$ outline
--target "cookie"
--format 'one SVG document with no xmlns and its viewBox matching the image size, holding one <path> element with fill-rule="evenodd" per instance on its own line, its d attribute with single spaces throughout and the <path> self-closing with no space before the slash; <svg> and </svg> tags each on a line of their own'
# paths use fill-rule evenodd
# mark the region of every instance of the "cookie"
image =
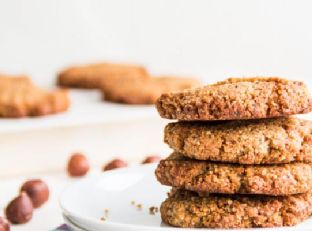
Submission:
<svg viewBox="0 0 312 231">
<path fill-rule="evenodd" d="M 124 81 L 128 81 L 129 78 L 134 79 L 148 78 L 147 70 L 143 66 L 126 64 L 106 63 L 97 63 L 99 64 L 94 64 L 82 66 L 78 66 L 70 67 L 66 69 L 59 73 L 57 81 L 58 85 L 65 87 L 74 88 L 85 88 L 89 89 L 100 88 L 102 83 L 106 78 L 111 76 L 124 77 L 124 76 L 129 77 Z"/>
<path fill-rule="evenodd" d="M 68 96 L 67 91 L 62 89 L 51 92 L 45 91 L 33 85 L 33 84 L 29 78 L 24 76 L 5 76 L 1 75 L 0 78 L 0 117 L 14 117 L 39 116 L 61 112 L 66 111 L 69 106 L 69 100 Z"/>
<path fill-rule="evenodd" d="M 162 184 L 192 191 L 213 193 L 236 194 L 255 194 L 272 195 L 276 196 L 281 195 L 288 195 L 300 193 L 304 193 L 312 189 L 312 165 L 303 163 L 297 163 L 278 165 L 247 165 L 223 164 L 205 161 L 199 161 L 186 158 L 176 153 L 174 153 L 166 159 L 160 161 L 155 173 L 158 181 Z"/>
<path fill-rule="evenodd" d="M 281 117 L 281 118 L 261 120 L 228 121 L 203 123 L 201 122 L 183 122 L 171 123 L 166 126 L 164 140 L 171 148 L 185 156 L 194 159 L 215 161 L 244 164 L 274 164 L 296 162 L 301 162 L 312 163 L 312 122 L 293 117 Z"/>
<path fill-rule="evenodd" d="M 190 121 L 191 120 L 232 120 L 253 119 L 277 117 L 310 112 L 312 109 L 312 101 L 307 88 L 301 81 L 290 81 L 278 78 L 259 78 L 240 78 L 239 79 L 231 78 L 225 81 L 199 88 L 172 93 L 166 93 L 161 95 L 156 104 L 159 114 L 164 118 Z"/>
<path fill-rule="evenodd" d="M 214 195 L 200 196 L 195 193 L 181 190 L 174 190 L 169 197 L 161 204 L 160 211 L 162 220 L 167 224 L 178 227 L 191 228 L 238 228 L 269 227 L 293 226 L 308 218 L 312 213 L 312 192 L 282 197 L 258 196 L 228 195 Z"/>
<path fill-rule="evenodd" d="M 181 77 L 165 76 L 161 76 L 159 77 L 153 77 L 142 79 L 138 79 L 130 81 L 125 81 L 121 78 L 112 77 L 107 80 L 103 81 L 102 86 L 102 91 L 104 100 L 120 103 L 131 104 L 154 104 L 159 96 L 164 92 L 179 91 L 190 88 L 195 87 L 200 85 L 200 83 L 197 79 Z"/>
</svg>

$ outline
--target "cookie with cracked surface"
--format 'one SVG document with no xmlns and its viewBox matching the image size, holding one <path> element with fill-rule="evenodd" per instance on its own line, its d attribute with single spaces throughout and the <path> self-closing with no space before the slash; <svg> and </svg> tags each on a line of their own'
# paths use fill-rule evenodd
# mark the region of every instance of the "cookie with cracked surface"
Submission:
<svg viewBox="0 0 312 231">
<path fill-rule="evenodd" d="M 59 73 L 57 81 L 58 85 L 65 87 L 74 88 L 83 88 L 90 89 L 101 88 L 102 82 L 108 77 L 125 77 L 123 81 L 131 81 L 137 79 L 143 79 L 148 77 L 147 70 L 143 66 L 137 65 L 128 64 L 108 63 L 98 63 L 94 64 L 77 66 L 70 67 L 64 70 Z"/>
<path fill-rule="evenodd" d="M 193 228 L 241 228 L 264 227 L 270 227 L 293 226 L 303 221 L 312 215 L 312 193 L 310 192 L 289 196 L 280 197 L 260 196 L 250 195 L 246 196 L 240 195 L 212 195 L 200 196 L 195 193 L 182 190 L 173 190 L 168 198 L 161 204 L 160 211 L 162 220 L 167 224 L 178 227 Z"/>
<path fill-rule="evenodd" d="M 171 148 L 185 156 L 193 159 L 245 164 L 274 164 L 296 162 L 301 162 L 312 163 L 312 121 L 305 120 L 293 117 L 281 117 L 281 118 L 261 120 L 227 121 L 206 123 L 198 122 L 184 122 L 170 123 L 166 126 L 164 140 Z"/>
<path fill-rule="evenodd" d="M 200 85 L 200 83 L 197 79 L 186 77 L 162 76 L 157 77 L 153 77 L 142 79 L 138 79 L 130 81 L 126 81 L 122 78 L 118 78 L 114 77 L 109 78 L 102 83 L 102 92 L 104 100 L 120 103 L 131 104 L 154 104 L 160 95 L 165 92 L 179 91 L 190 88 L 196 87 Z"/>
<path fill-rule="evenodd" d="M 230 78 L 225 81 L 199 88 L 172 93 L 166 93 L 161 95 L 156 104 L 159 113 L 163 118 L 189 121 L 196 120 L 232 120 L 253 119 L 279 117 L 289 115 L 306 113 L 312 111 L 312 101 L 305 83 L 298 81 L 290 81 L 278 78 L 268 78 L 257 77 L 253 78 Z"/>
<path fill-rule="evenodd" d="M 39 116 L 58 113 L 62 112 L 67 110 L 69 106 L 69 100 L 67 91 L 62 89 L 55 90 L 51 92 L 46 91 L 34 86 L 30 79 L 25 76 L 8 76 L 0 75 L 0 117 L 10 117 L 14 118 L 30 116 Z"/>
<path fill-rule="evenodd" d="M 178 153 L 174 153 L 164 160 L 161 160 L 155 172 L 158 181 L 162 184 L 192 191 L 210 193 L 239 194 L 259 194 L 276 196 L 283 195 L 289 195 L 307 192 L 312 189 L 312 165 L 303 163 L 296 163 L 276 165 L 248 165 L 226 164 L 194 160 L 184 157 Z"/>
</svg>

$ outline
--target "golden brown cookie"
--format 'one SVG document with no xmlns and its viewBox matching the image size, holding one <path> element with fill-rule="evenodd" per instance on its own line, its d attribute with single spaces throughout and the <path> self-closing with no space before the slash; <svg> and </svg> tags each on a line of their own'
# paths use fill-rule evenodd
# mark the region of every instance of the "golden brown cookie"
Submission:
<svg viewBox="0 0 312 231">
<path fill-rule="evenodd" d="M 162 118 L 184 120 L 190 121 L 193 120 L 232 120 L 253 119 L 277 117 L 310 112 L 312 109 L 312 101 L 307 88 L 302 81 L 290 81 L 278 78 L 240 78 L 238 79 L 232 78 L 225 81 L 203 87 L 179 92 L 162 94 L 157 101 L 157 109 Z"/>
<path fill-rule="evenodd" d="M 153 77 L 142 79 L 128 80 L 126 82 L 124 78 L 115 78 L 113 77 L 104 81 L 103 80 L 102 89 L 103 96 L 105 100 L 114 102 L 130 104 L 154 104 L 160 95 L 165 92 L 180 91 L 186 89 L 195 87 L 200 85 L 200 83 L 197 79 L 181 77 L 165 76 L 161 76 L 159 77 Z"/>
<path fill-rule="evenodd" d="M 184 122 L 170 123 L 166 126 L 164 139 L 167 144 L 176 151 L 187 157 L 194 159 L 215 161 L 244 164 L 275 164 L 295 162 L 301 162 L 312 163 L 312 122 L 293 117 L 281 117 L 281 118 L 261 120 L 228 121 L 216 122 Z"/>
<path fill-rule="evenodd" d="M 69 106 L 69 100 L 68 96 L 67 91 L 62 89 L 49 92 L 42 90 L 34 85 L 28 77 L 22 76 L 12 77 L 14 76 L 8 76 L 0 75 L 0 117 L 17 117 L 34 116 L 38 116 L 57 113 L 62 112 L 67 110 Z"/>
<path fill-rule="evenodd" d="M 94 64 L 82 66 L 78 66 L 70 67 L 66 69 L 59 73 L 57 82 L 59 86 L 74 88 L 86 88 L 90 89 L 95 88 L 100 88 L 103 81 L 108 77 L 115 76 L 120 78 L 123 77 L 127 77 L 133 79 L 143 79 L 148 77 L 148 74 L 146 70 L 143 66 L 126 64 L 108 63 L 97 63 L 99 64 Z"/>
<path fill-rule="evenodd" d="M 238 195 L 214 195 L 200 196 L 195 193 L 182 190 L 173 190 L 170 196 L 162 204 L 160 208 L 161 217 L 164 222 L 170 225 L 178 227 L 193 228 L 238 228 L 269 227 L 293 226 L 301 222 L 311 216 L 312 212 L 312 193 L 308 192 L 303 194 L 281 197 L 260 196 L 250 195 L 246 196 Z"/>
<path fill-rule="evenodd" d="M 302 193 L 312 190 L 312 165 L 303 163 L 298 163 L 275 165 L 247 165 L 225 164 L 203 161 L 194 160 L 181 156 L 180 154 L 174 153 L 165 160 L 161 160 L 156 170 L 156 176 L 159 182 L 165 185 L 171 186 L 193 191 L 202 192 L 214 193 L 237 194 L 260 194 L 277 196 L 280 195 L 288 195 Z"/>
</svg>

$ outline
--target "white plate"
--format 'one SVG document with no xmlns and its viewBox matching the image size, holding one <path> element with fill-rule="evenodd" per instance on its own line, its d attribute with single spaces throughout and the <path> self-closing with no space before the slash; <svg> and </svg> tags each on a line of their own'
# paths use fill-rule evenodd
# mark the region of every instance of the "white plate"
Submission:
<svg viewBox="0 0 312 231">
<path fill-rule="evenodd" d="M 70 230 L 71 231 L 90 231 L 88 230 L 87 230 L 81 227 L 78 226 L 80 225 L 75 224 L 71 219 L 64 214 L 63 213 L 63 218 L 65 222 L 65 223 Z"/>
<path fill-rule="evenodd" d="M 183 229 L 170 227 L 162 223 L 159 213 L 152 215 L 149 214 L 149 207 L 154 206 L 159 207 L 160 203 L 166 198 L 166 194 L 170 188 L 160 185 L 156 180 L 154 174 L 155 164 L 146 165 L 110 171 L 101 174 L 100 176 L 84 179 L 73 184 L 66 189 L 62 194 L 60 198 L 60 204 L 63 212 L 72 222 L 89 231 L 128 230 L 126 231 L 141 230 L 203 230 L 201 229 Z M 312 218 L 294 227 L 289 227 L 269 229 L 260 229 L 268 231 L 277 230 L 281 231 L 298 230 L 310 230 L 312 226 Z M 138 210 L 136 206 L 132 205 L 131 201 L 142 204 L 142 210 Z M 107 218 L 104 222 L 100 219 L 105 215 L 105 209 L 109 210 Z M 258 229 L 247 229 L 250 230 L 260 230 Z"/>
</svg>

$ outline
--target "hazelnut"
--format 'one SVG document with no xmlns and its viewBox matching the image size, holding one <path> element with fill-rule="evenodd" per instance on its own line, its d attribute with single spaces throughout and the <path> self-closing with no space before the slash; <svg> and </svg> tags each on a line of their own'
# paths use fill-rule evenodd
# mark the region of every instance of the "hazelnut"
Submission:
<svg viewBox="0 0 312 231">
<path fill-rule="evenodd" d="M 106 164 L 103 168 L 103 172 L 104 171 L 110 170 L 118 168 L 126 167 L 128 166 L 126 162 L 123 160 L 116 158 L 118 159 L 115 159 Z"/>
<path fill-rule="evenodd" d="M 46 183 L 39 179 L 33 179 L 35 180 L 30 180 L 25 182 L 22 186 L 20 192 L 25 191 L 32 201 L 34 208 L 38 208 L 39 207 L 47 201 L 49 197 L 49 189 Z"/>
<path fill-rule="evenodd" d="M 87 159 L 84 155 L 79 153 L 74 153 L 70 158 L 68 162 L 67 169 L 68 172 L 70 176 L 76 177 L 78 176 L 82 176 L 86 175 L 89 170 L 89 164 Z"/>
<path fill-rule="evenodd" d="M 6 216 L 9 221 L 13 224 L 22 224 L 26 223 L 32 218 L 33 210 L 33 205 L 31 200 L 28 195 L 24 192 L 21 192 L 21 194 L 10 202 L 5 210 Z"/>
<path fill-rule="evenodd" d="M 10 231 L 10 226 L 8 222 L 5 218 L 0 217 L 0 231 Z"/>
<path fill-rule="evenodd" d="M 156 155 L 150 155 L 152 156 L 147 156 L 142 162 L 142 164 L 152 163 L 156 163 L 160 161 L 161 159 L 161 157 Z"/>
</svg>

